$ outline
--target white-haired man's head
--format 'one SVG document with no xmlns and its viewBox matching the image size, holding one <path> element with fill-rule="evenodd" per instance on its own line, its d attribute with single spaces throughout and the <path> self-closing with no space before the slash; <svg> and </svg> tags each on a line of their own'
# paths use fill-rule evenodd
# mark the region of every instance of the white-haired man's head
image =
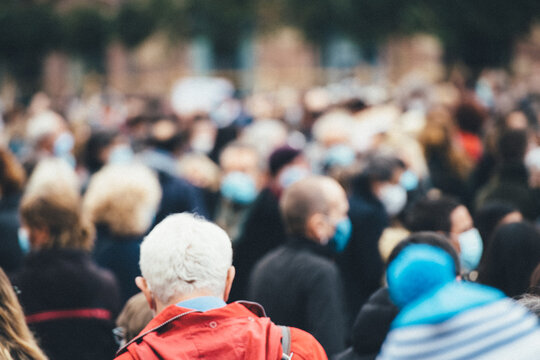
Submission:
<svg viewBox="0 0 540 360">
<path fill-rule="evenodd" d="M 216 296 L 227 300 L 234 275 L 234 269 L 232 265 L 232 251 L 231 242 L 227 234 L 218 226 L 193 214 L 187 213 L 182 213 L 169 216 L 157 225 L 145 238 L 141 246 L 140 259 L 140 265 L 142 276 L 136 279 L 136 283 L 145 294 L 150 305 L 156 312 L 160 312 L 165 307 L 183 300 L 199 296 Z"/>
</svg>

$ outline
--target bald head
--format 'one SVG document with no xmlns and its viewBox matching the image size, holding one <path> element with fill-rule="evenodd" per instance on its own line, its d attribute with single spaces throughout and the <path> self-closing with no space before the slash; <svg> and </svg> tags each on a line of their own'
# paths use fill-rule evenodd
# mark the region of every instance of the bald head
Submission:
<svg viewBox="0 0 540 360">
<path fill-rule="evenodd" d="M 291 185 L 284 193 L 280 202 L 280 207 L 283 219 L 288 230 L 292 235 L 303 236 L 309 236 L 308 224 L 313 215 L 317 214 L 332 217 L 337 217 L 344 216 L 348 210 L 348 204 L 345 192 L 338 182 L 329 177 L 321 176 L 310 176 Z"/>
</svg>

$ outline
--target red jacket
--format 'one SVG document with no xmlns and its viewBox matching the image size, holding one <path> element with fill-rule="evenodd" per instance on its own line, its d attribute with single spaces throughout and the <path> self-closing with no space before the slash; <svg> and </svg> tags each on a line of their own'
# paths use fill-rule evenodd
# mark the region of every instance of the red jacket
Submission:
<svg viewBox="0 0 540 360">
<path fill-rule="evenodd" d="M 200 312 L 172 305 L 168 306 L 149 323 L 136 338 L 132 340 L 118 352 L 117 360 L 184 359 L 227 359 L 280 360 L 282 355 L 281 341 L 282 333 L 280 328 L 264 315 L 264 311 L 260 305 L 253 303 L 235 302 L 221 308 Z M 290 328 L 291 338 L 290 346 L 293 360 L 309 359 L 316 360 L 328 360 L 322 347 L 313 336 L 304 331 L 294 328 Z"/>
</svg>

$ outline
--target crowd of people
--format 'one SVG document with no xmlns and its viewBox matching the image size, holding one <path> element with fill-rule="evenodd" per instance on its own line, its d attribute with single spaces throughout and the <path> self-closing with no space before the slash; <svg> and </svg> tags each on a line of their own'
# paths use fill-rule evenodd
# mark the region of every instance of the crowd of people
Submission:
<svg viewBox="0 0 540 360">
<path fill-rule="evenodd" d="M 484 72 L 472 89 L 456 79 L 447 82 L 405 81 L 391 87 L 346 80 L 301 91 L 282 89 L 240 97 L 228 80 L 209 78 L 188 78 L 176 84 L 169 98 L 150 98 L 119 94 L 109 89 L 93 97 L 57 100 L 39 92 L 27 106 L 15 105 L 3 113 L 0 147 L 0 268 L 0 318 L 0 354 L 7 359 L 165 359 L 169 358 L 270 359 L 536 359 L 540 351 L 540 309 L 540 93 L 534 82 L 520 83 L 502 72 Z"/>
</svg>

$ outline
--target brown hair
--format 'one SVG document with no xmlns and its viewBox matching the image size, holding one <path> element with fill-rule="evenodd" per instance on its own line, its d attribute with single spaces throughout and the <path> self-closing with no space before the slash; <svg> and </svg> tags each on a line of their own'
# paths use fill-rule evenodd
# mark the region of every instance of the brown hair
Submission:
<svg viewBox="0 0 540 360">
<path fill-rule="evenodd" d="M 11 284 L 4 272 L 0 267 L 0 358 L 8 360 L 46 360 L 47 358 L 37 344 L 32 334 L 26 325 L 23 311 L 21 307 Z"/>
<path fill-rule="evenodd" d="M 21 192 L 23 188 L 26 177 L 25 171 L 14 155 L 7 149 L 3 147 L 0 147 L 0 195 L 16 193 Z"/>
<path fill-rule="evenodd" d="M 285 190 L 280 202 L 280 208 L 285 225 L 288 231 L 293 235 L 305 235 L 306 228 L 306 224 L 311 215 L 317 213 L 328 214 L 330 210 L 332 199 L 328 199 L 324 186 L 328 182 L 337 182 L 329 178 L 321 176 L 311 176 L 293 184 Z"/>
<path fill-rule="evenodd" d="M 80 198 L 78 194 L 70 191 L 64 191 L 53 186 L 49 187 L 45 186 L 39 191 L 32 192 L 24 195 L 21 202 L 20 211 L 23 223 L 30 228 L 40 229 L 45 227 L 49 233 L 49 241 L 42 247 L 49 248 L 75 248 L 87 250 L 91 250 L 93 245 L 94 231 L 93 225 L 82 216 L 80 206 Z"/>
<path fill-rule="evenodd" d="M 454 172 L 464 179 L 467 177 L 473 166 L 464 149 L 460 147 L 455 143 L 454 139 L 457 132 L 453 119 L 449 111 L 442 107 L 431 110 L 426 116 L 427 123 L 424 129 L 419 135 L 418 139 L 424 149 L 425 158 L 429 161 L 430 158 L 436 154 L 441 155 L 447 160 Z"/>
<path fill-rule="evenodd" d="M 146 326 L 152 319 L 153 315 L 144 295 L 142 291 L 130 298 L 119 315 L 116 321 L 116 325 L 124 330 L 123 339 L 128 342 L 137 336 Z"/>
</svg>

